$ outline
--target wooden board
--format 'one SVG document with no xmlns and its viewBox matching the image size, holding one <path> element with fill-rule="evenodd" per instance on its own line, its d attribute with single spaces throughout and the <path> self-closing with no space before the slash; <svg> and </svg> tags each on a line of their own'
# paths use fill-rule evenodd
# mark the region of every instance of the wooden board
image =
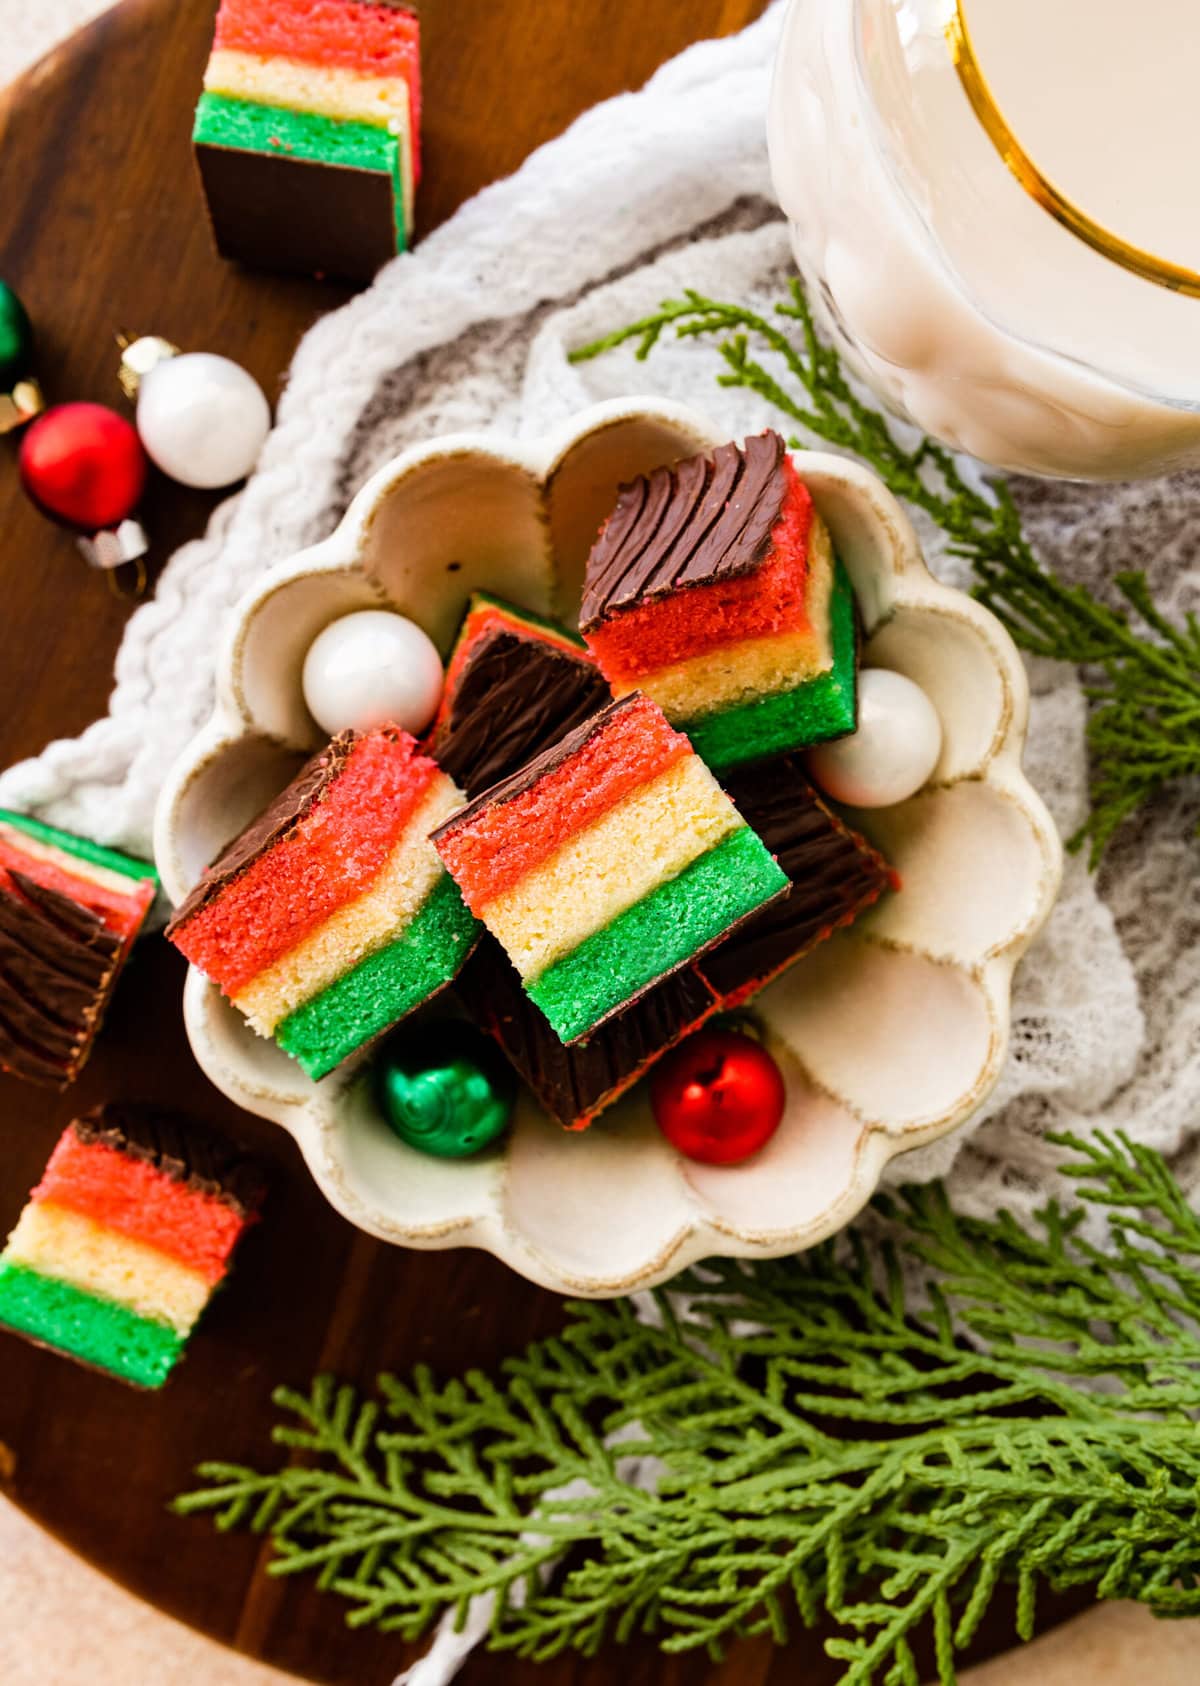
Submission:
<svg viewBox="0 0 1200 1686">
<path fill-rule="evenodd" d="M 10 1228 L 60 1129 L 79 1111 L 108 1095 L 174 1103 L 233 1129 L 273 1163 L 276 1182 L 268 1220 L 247 1244 L 230 1291 L 221 1296 L 165 1394 L 144 1396 L 0 1335 L 0 1470 L 10 1495 L 53 1532 L 140 1595 L 242 1651 L 322 1682 L 370 1686 L 389 1681 L 408 1656 L 394 1638 L 345 1631 L 338 1601 L 264 1575 L 265 1550 L 250 1537 L 218 1537 L 204 1520 L 177 1520 L 164 1507 L 203 1456 L 259 1461 L 268 1452 L 269 1392 L 279 1381 L 302 1385 L 322 1367 L 365 1382 L 380 1368 L 489 1366 L 559 1321 L 559 1303 L 479 1253 L 412 1254 L 377 1244 L 350 1228 L 322 1201 L 283 1132 L 237 1113 L 202 1078 L 186 1045 L 179 1007 L 183 965 L 158 937 L 144 943 L 127 974 L 95 1058 L 74 1091 L 61 1098 L 0 1078 L 0 1233 Z M 190 117 L 210 39 L 213 0 L 127 0 L 20 83 L 0 108 L 0 273 L 22 293 L 39 327 L 43 384 L 51 397 L 115 401 L 113 333 L 120 327 L 163 334 L 188 348 L 222 351 L 247 365 L 274 397 L 295 342 L 314 317 L 344 301 L 338 288 L 244 273 L 212 256 L 189 152 Z M 560 0 L 424 0 L 427 173 L 419 219 L 426 232 L 596 100 L 637 84 L 695 37 L 738 29 L 760 10 L 760 0 L 640 0 L 635 7 Z M 104 711 L 127 609 L 84 566 L 70 539 L 39 518 L 17 488 L 12 440 L 0 444 L 0 766 L 80 730 Z M 817 1686 L 838 1676 L 808 1639 L 786 1653 L 762 1644 L 739 1647 L 726 1664 L 662 1659 L 650 1646 L 536 1667 L 497 1657 L 472 1661 L 470 1685 L 677 1686 Z M 158 482 L 143 507 L 158 561 L 202 528 L 215 499 Z"/>
</svg>

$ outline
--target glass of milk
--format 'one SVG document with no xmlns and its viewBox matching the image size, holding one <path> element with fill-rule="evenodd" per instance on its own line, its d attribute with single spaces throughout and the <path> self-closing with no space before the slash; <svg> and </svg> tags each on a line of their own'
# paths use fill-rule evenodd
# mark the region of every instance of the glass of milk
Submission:
<svg viewBox="0 0 1200 1686">
<path fill-rule="evenodd" d="M 1200 8 L 1191 0 L 936 0 L 790 0 L 772 92 L 769 129 L 773 177 L 811 298 L 855 369 L 889 406 L 944 442 L 1004 469 L 1094 479 L 1134 478 L 1200 462 L 1200 167 L 1195 118 L 1200 86 Z"/>
</svg>

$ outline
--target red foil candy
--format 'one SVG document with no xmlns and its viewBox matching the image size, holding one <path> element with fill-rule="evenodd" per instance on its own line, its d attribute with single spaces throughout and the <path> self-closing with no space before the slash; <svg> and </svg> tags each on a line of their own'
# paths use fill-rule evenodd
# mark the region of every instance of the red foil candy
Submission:
<svg viewBox="0 0 1200 1686">
<path fill-rule="evenodd" d="M 775 1133 L 783 1116 L 786 1094 L 782 1074 L 773 1057 L 757 1042 L 744 1034 L 718 1029 L 700 1031 L 666 1056 L 651 1078 L 651 1105 L 658 1127 L 675 1148 L 687 1158 L 710 1164 L 729 1165 L 740 1163 L 757 1153 Z"/>
</svg>

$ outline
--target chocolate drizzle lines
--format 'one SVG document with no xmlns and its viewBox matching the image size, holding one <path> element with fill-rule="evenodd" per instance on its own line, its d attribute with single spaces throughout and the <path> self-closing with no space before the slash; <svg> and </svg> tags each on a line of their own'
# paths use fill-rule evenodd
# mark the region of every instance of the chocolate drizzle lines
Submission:
<svg viewBox="0 0 1200 1686">
<path fill-rule="evenodd" d="M 263 1196 L 263 1175 L 255 1160 L 207 1127 L 179 1113 L 140 1103 L 111 1102 L 94 1109 L 73 1122 L 72 1129 L 82 1143 L 103 1145 L 152 1166 L 196 1193 L 214 1197 L 244 1216 L 254 1213 Z"/>
<path fill-rule="evenodd" d="M 116 976 L 125 945 L 92 910 L 14 870 L 0 878 L 0 1067 L 29 1080 L 64 1088 L 82 1066 Z"/>
<path fill-rule="evenodd" d="M 658 984 L 584 1040 L 565 1047 L 541 1012 L 525 995 L 516 972 L 496 941 L 487 935 L 455 986 L 471 1014 L 488 1030 L 546 1111 L 565 1128 L 579 1127 L 633 1085 L 655 1060 L 717 1009 L 714 994 L 693 968 L 677 973 Z"/>
<path fill-rule="evenodd" d="M 788 755 L 741 769 L 725 778 L 725 787 L 744 818 L 773 853 L 791 882 L 788 894 L 752 918 L 697 964 L 719 996 L 743 998 L 801 957 L 837 928 L 851 923 L 887 889 L 898 887 L 898 880 L 882 856 L 848 826 L 826 805 L 805 777 L 801 756 Z"/>
<path fill-rule="evenodd" d="M 690 457 L 672 469 L 662 468 L 621 488 L 616 508 L 593 546 L 587 565 L 580 623 L 585 633 L 619 611 L 663 597 L 682 587 L 699 586 L 752 573 L 770 555 L 772 530 L 779 519 L 787 490 L 783 439 L 770 429 L 747 440 L 743 450 L 732 444 L 720 446 L 711 457 Z"/>
<path fill-rule="evenodd" d="M 429 752 L 471 798 L 515 773 L 531 758 L 588 719 L 610 698 L 607 682 L 582 653 L 574 655 L 538 637 L 503 628 L 491 628 L 476 641 L 462 672 L 447 716 L 430 741 Z"/>
</svg>

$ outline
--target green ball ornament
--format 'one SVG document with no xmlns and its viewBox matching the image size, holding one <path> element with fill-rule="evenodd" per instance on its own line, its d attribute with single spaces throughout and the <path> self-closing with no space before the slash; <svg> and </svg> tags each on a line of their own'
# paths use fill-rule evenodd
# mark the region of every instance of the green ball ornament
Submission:
<svg viewBox="0 0 1200 1686">
<path fill-rule="evenodd" d="M 7 283 L 0 281 L 0 434 L 21 426 L 44 408 L 44 401 L 37 383 L 33 377 L 34 347 L 33 329 L 28 315 L 18 296 Z"/>
<path fill-rule="evenodd" d="M 24 377 L 32 373 L 34 350 L 33 328 L 28 315 L 17 294 L 4 282 L 0 280 L 0 390 L 9 391 Z"/>
<path fill-rule="evenodd" d="M 439 1158 L 466 1158 L 482 1151 L 502 1134 L 510 1122 L 516 1095 L 516 1077 L 490 1040 L 465 1022 L 451 1021 L 436 1025 L 425 1025 L 392 1039 L 384 1048 L 373 1070 L 378 1103 L 391 1129 L 407 1145 Z"/>
</svg>

